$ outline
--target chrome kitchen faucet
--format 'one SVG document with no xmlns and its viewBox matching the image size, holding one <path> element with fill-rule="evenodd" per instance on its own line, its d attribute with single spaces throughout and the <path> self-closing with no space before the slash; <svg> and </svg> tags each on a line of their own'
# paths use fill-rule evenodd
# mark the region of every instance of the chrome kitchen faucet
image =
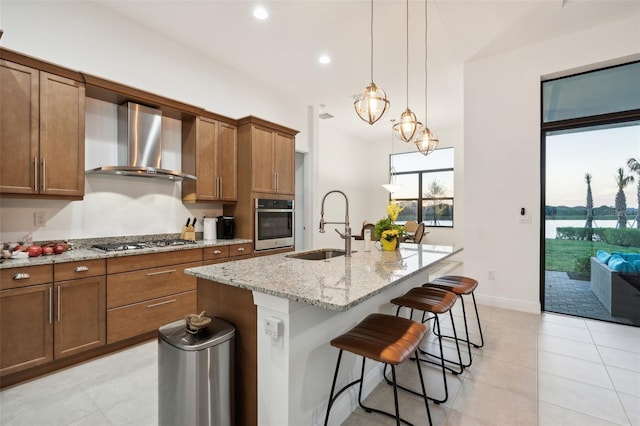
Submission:
<svg viewBox="0 0 640 426">
<path fill-rule="evenodd" d="M 347 197 L 345 193 L 339 190 L 333 190 L 326 193 L 322 199 L 321 208 L 321 217 L 319 229 L 320 234 L 325 232 L 324 225 L 327 224 L 345 224 L 345 233 L 340 233 L 336 228 L 335 230 L 345 242 L 345 257 L 351 257 L 351 229 L 349 223 L 349 202 Z M 342 195 L 345 199 L 346 206 L 345 221 L 343 222 L 326 222 L 324 219 L 324 204 L 327 197 L 332 193 L 338 193 Z"/>
</svg>

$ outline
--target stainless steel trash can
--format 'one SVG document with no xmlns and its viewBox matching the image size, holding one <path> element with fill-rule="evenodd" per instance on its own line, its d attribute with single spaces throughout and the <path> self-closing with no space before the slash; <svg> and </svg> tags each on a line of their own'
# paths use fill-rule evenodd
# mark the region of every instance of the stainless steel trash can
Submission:
<svg viewBox="0 0 640 426">
<path fill-rule="evenodd" d="M 227 321 L 214 317 L 207 327 L 194 334 L 186 330 L 186 320 L 180 320 L 160 327 L 158 334 L 158 399 L 159 405 L 158 412 L 160 425 L 229 426 L 233 424 L 234 361 L 235 327 Z"/>
</svg>

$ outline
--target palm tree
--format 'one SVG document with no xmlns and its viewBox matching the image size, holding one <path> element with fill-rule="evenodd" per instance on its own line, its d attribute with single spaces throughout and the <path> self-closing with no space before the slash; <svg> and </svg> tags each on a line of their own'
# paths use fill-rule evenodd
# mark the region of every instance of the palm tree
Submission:
<svg viewBox="0 0 640 426">
<path fill-rule="evenodd" d="M 637 196 L 638 206 L 636 216 L 636 228 L 640 228 L 640 161 L 635 158 L 631 158 L 627 160 L 627 165 L 631 172 L 638 174 L 637 185 Z"/>
<path fill-rule="evenodd" d="M 586 220 L 585 227 L 589 229 L 587 233 L 587 237 L 588 241 L 592 241 L 592 233 L 591 228 L 592 230 L 593 214 L 593 199 L 592 195 L 591 182 L 592 176 L 589 172 L 585 174 L 585 179 L 587 186 L 587 195 L 586 204 L 587 216 Z"/>
<path fill-rule="evenodd" d="M 617 228 L 626 228 L 626 197 L 624 193 L 624 188 L 630 183 L 634 182 L 634 176 L 624 176 L 624 168 L 619 168 L 617 174 L 614 178 L 618 187 L 618 191 L 615 197 L 615 206 L 618 218 Z"/>
</svg>

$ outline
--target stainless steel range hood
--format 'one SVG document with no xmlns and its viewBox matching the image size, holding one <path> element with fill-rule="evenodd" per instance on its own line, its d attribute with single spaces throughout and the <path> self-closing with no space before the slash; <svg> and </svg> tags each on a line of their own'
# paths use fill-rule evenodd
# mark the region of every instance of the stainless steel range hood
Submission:
<svg viewBox="0 0 640 426">
<path fill-rule="evenodd" d="M 161 140 L 162 114 L 161 110 L 130 102 L 126 102 L 118 107 L 118 165 L 112 166 L 104 166 L 85 171 L 89 174 L 105 174 L 157 178 L 178 181 L 185 179 L 197 180 L 195 176 L 172 170 L 161 169 L 162 144 Z"/>
</svg>

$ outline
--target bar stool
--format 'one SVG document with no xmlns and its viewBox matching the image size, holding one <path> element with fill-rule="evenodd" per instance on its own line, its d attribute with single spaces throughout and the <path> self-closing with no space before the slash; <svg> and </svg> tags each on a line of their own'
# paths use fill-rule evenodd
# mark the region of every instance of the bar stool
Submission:
<svg viewBox="0 0 640 426">
<path fill-rule="evenodd" d="M 429 425 L 432 424 L 425 388 L 418 358 L 417 348 L 427 332 L 425 325 L 407 319 L 383 314 L 371 314 L 349 331 L 331 340 L 330 345 L 340 349 L 335 371 L 327 410 L 324 425 L 327 425 L 331 408 L 336 399 L 348 388 L 360 382 L 358 404 L 367 412 L 375 412 L 396 419 L 396 424 L 399 426 L 401 422 L 411 425 L 408 421 L 400 418 L 397 393 L 395 366 L 415 355 L 424 399 Z M 364 406 L 361 401 L 365 362 L 367 358 L 391 365 L 394 388 L 395 416 L 388 412 Z M 362 367 L 360 379 L 353 381 L 342 388 L 334 395 L 335 388 L 342 355 L 345 350 L 362 357 Z"/>
<path fill-rule="evenodd" d="M 455 338 L 461 341 L 466 342 L 469 353 L 469 363 L 464 365 L 467 367 L 471 365 L 472 361 L 470 344 L 477 348 L 484 347 L 484 341 L 478 311 L 477 305 L 474 294 L 474 291 L 478 285 L 478 281 L 470 277 L 451 275 L 445 275 L 423 285 L 423 287 L 433 287 L 451 291 L 459 297 L 461 302 L 464 322 L 466 339 Z M 466 312 L 463 297 L 470 294 L 472 296 L 480 337 L 480 343 L 475 343 L 470 341 Z M 454 336 L 442 336 L 446 338 L 454 338 Z"/>
<path fill-rule="evenodd" d="M 448 398 L 448 390 L 446 374 L 447 370 L 456 375 L 462 373 L 464 365 L 463 364 L 458 342 L 456 339 L 456 348 L 458 356 L 458 362 L 445 359 L 442 341 L 442 334 L 440 330 L 440 324 L 439 315 L 448 313 L 454 305 L 456 300 L 456 295 L 452 292 L 436 288 L 420 287 L 416 287 L 411 289 L 402 296 L 392 299 L 391 303 L 398 306 L 395 316 L 398 316 L 402 307 L 411 309 L 410 317 L 413 317 L 413 311 L 416 310 L 422 311 L 422 324 L 433 319 L 434 319 L 434 331 L 438 338 L 440 352 L 440 356 L 429 353 L 419 348 L 418 349 L 422 354 L 434 357 L 440 359 L 439 363 L 420 357 L 420 361 L 441 366 L 442 371 L 445 395 L 443 399 L 438 399 L 431 397 L 427 397 L 437 404 L 446 402 Z M 397 386 L 404 390 L 416 394 L 417 392 L 399 385 Z M 457 365 L 458 369 L 454 369 L 446 365 L 444 362 Z M 453 319 L 451 315 L 451 319 L 454 335 L 457 336 Z M 427 317 L 428 312 L 434 315 L 430 317 Z M 386 367 L 385 370 L 385 379 L 389 382 L 386 376 Z"/>
</svg>

